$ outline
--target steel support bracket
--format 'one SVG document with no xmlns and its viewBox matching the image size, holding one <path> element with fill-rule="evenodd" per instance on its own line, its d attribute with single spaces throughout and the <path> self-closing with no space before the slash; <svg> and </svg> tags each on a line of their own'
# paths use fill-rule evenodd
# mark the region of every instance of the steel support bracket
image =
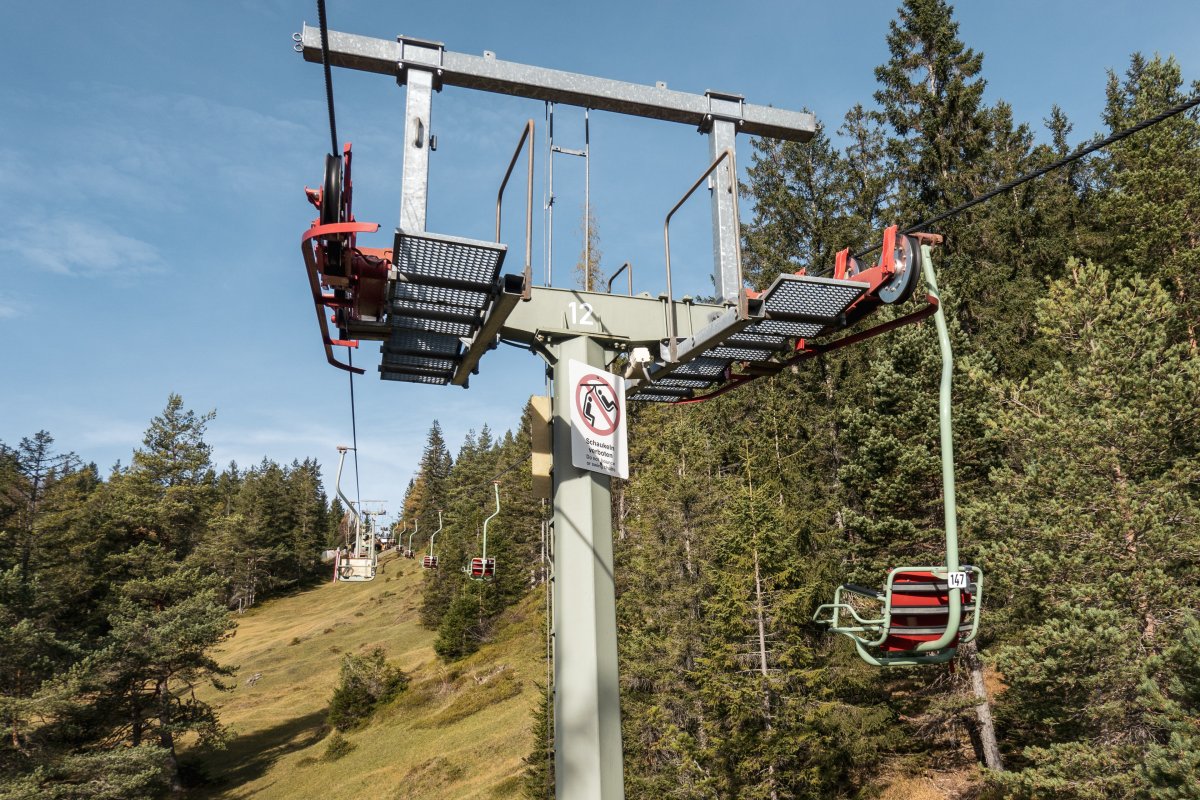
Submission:
<svg viewBox="0 0 1200 800">
<path fill-rule="evenodd" d="M 525 294 L 525 282 L 523 276 L 506 274 L 501 277 L 501 291 L 492 304 L 479 330 L 470 342 L 451 380 L 451 384 L 466 387 L 470 375 L 477 371 L 477 365 L 484 354 L 495 347 L 500 331 L 508 317 Z"/>
<path fill-rule="evenodd" d="M 733 122 L 740 129 L 745 119 L 745 100 L 743 95 L 707 90 L 705 96 L 707 103 L 707 112 L 698 129 L 702 133 L 709 133 L 712 129 L 713 121 L 718 119 Z"/>
<path fill-rule="evenodd" d="M 397 84 L 406 86 L 408 79 L 408 70 L 413 69 L 433 73 L 432 90 L 440 92 L 442 88 L 444 49 L 444 43 L 437 41 L 420 39 L 401 35 L 396 38 L 400 48 L 400 57 L 397 63 Z"/>
</svg>

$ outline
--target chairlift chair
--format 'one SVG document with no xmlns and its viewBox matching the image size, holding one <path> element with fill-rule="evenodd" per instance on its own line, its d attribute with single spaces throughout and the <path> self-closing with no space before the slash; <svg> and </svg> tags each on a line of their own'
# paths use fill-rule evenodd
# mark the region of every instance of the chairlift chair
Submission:
<svg viewBox="0 0 1200 800">
<path fill-rule="evenodd" d="M 469 577 L 473 580 L 489 581 L 495 578 L 495 559 L 487 557 L 487 537 L 489 523 L 500 513 L 499 481 L 493 481 L 496 503 L 495 511 L 484 521 L 482 540 L 482 557 L 472 557 L 467 571 Z"/>
<path fill-rule="evenodd" d="M 406 546 L 403 534 L 408 533 L 406 521 L 404 522 L 402 530 L 397 540 L 397 548 L 406 559 L 414 559 L 414 553 L 412 549 L 412 537 L 416 534 L 416 530 L 409 534 Z"/>
<path fill-rule="evenodd" d="M 431 536 L 429 543 L 429 553 L 422 560 L 422 566 L 424 569 L 435 570 L 438 568 L 438 558 L 435 554 L 434 547 L 434 541 L 438 533 L 440 533 L 443 527 L 441 510 L 438 510 L 439 527 Z"/>
<path fill-rule="evenodd" d="M 836 589 L 832 602 L 817 607 L 813 620 L 853 640 L 859 656 L 875 666 L 907 666 L 950 661 L 959 645 L 973 641 L 977 635 L 983 594 L 983 572 L 977 567 L 959 565 L 951 424 L 951 403 L 952 353 L 928 244 L 918 247 L 916 241 L 889 228 L 885 236 L 883 261 L 890 255 L 911 273 L 899 291 L 912 292 L 918 262 L 924 274 L 930 299 L 937 307 L 934 315 L 942 361 L 939 413 L 945 518 L 946 560 L 944 565 L 897 567 L 889 571 L 882 591 L 847 582 Z M 838 254 L 835 275 L 857 274 L 858 267 L 845 250 Z"/>
</svg>

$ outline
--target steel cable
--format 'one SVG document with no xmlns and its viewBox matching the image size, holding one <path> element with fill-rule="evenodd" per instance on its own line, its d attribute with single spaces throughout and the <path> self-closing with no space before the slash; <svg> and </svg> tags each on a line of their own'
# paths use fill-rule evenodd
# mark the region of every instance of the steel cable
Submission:
<svg viewBox="0 0 1200 800">
<path fill-rule="evenodd" d="M 354 455 L 356 494 L 356 500 L 359 512 L 361 512 L 361 492 L 359 478 L 358 453 L 356 427 L 356 409 L 354 389 L 354 372 L 349 370 L 351 411 L 352 421 L 352 442 Z M 347 347 L 349 367 L 353 367 L 353 348 Z"/>
<path fill-rule="evenodd" d="M 324 0 L 317 0 L 322 49 L 322 62 L 324 74 L 331 140 L 331 154 L 338 157 L 339 149 L 336 128 L 331 69 L 329 61 L 328 27 Z"/>
<path fill-rule="evenodd" d="M 984 194 L 969 200 L 945 212 L 906 228 L 900 232 L 906 234 L 922 230 L 928 226 L 956 215 L 972 207 L 1034 179 L 1080 159 L 1098 150 L 1108 146 L 1200 104 L 1200 95 L 1173 106 L 1129 128 L 1116 132 L 1105 138 L 1080 148 L 1074 152 L 1047 165 L 1001 185 Z M 859 258 L 881 248 L 881 243 L 853 254 L 855 258 Z"/>
</svg>

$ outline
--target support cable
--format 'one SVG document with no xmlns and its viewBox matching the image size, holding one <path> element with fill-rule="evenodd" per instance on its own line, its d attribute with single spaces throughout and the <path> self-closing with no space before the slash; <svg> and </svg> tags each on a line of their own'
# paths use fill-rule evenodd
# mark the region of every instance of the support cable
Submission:
<svg viewBox="0 0 1200 800">
<path fill-rule="evenodd" d="M 331 140 L 331 153 L 334 157 L 339 155 L 338 137 L 337 137 L 333 94 L 331 70 L 329 59 L 328 29 L 327 24 L 325 4 L 324 0 L 317 0 L 322 49 L 322 62 L 324 74 Z"/>
<path fill-rule="evenodd" d="M 516 460 L 502 470 L 488 481 L 493 483 L 498 482 L 500 478 L 517 467 L 522 465 L 532 458 L 532 451 L 528 457 Z"/>
<path fill-rule="evenodd" d="M 356 425 L 356 407 L 354 389 L 354 371 L 349 371 L 350 385 L 350 396 L 352 427 L 352 440 L 354 456 L 356 492 L 356 500 L 359 513 L 361 513 L 361 493 L 359 477 L 358 455 Z M 353 349 L 348 347 L 349 366 L 353 367 L 353 361 L 352 357 Z"/>
<path fill-rule="evenodd" d="M 329 59 L 328 26 L 324 0 L 317 0 L 317 6 L 321 36 L 322 58 L 331 141 L 331 155 L 338 156 L 339 152 L 332 83 L 331 65 Z M 349 372 L 352 430 L 352 440 L 354 459 L 357 511 L 361 514 L 361 494 L 356 425 L 356 408 L 354 386 L 354 371 Z M 348 347 L 348 365 L 353 368 L 353 348 Z"/>
<path fill-rule="evenodd" d="M 1076 151 L 1045 166 L 1005 183 L 982 195 L 973 198 L 947 211 L 903 229 L 901 233 L 906 234 L 923 230 L 933 224 L 951 217 L 1025 183 L 1080 159 L 1092 153 L 1192 108 L 1200 104 L 1199 94 L 1135 125 L 1112 134 L 1090 145 L 1080 147 Z M 881 243 L 853 254 L 855 258 L 860 258 L 880 248 Z"/>
</svg>

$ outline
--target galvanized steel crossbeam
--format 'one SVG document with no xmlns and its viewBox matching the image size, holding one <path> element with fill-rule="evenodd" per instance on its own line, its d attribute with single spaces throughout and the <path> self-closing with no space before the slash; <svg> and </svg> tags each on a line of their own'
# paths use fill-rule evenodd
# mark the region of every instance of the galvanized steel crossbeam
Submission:
<svg viewBox="0 0 1200 800">
<path fill-rule="evenodd" d="M 816 130 L 813 114 L 745 103 L 737 96 L 720 93 L 696 94 L 504 61 L 488 56 L 476 56 L 444 50 L 436 43 L 405 44 L 400 41 L 329 31 L 330 65 L 404 78 L 408 67 L 434 72 L 435 85 L 456 86 L 692 125 L 706 130 L 714 119 L 733 121 L 740 133 L 794 141 L 809 141 Z M 304 60 L 321 63 L 320 29 L 304 25 L 300 41 Z M 417 55 L 405 60 L 405 54 Z"/>
<path fill-rule="evenodd" d="M 635 347 L 656 347 L 668 337 L 668 314 L 675 313 L 676 330 L 682 335 L 691 336 L 728 311 L 728 306 L 685 302 L 668 303 L 665 297 L 627 296 L 577 290 L 533 287 L 530 302 L 518 303 L 504 322 L 500 333 L 503 338 L 526 343 L 535 343 L 540 337 L 544 340 L 586 336 L 601 343 L 609 350 L 625 350 Z"/>
</svg>

